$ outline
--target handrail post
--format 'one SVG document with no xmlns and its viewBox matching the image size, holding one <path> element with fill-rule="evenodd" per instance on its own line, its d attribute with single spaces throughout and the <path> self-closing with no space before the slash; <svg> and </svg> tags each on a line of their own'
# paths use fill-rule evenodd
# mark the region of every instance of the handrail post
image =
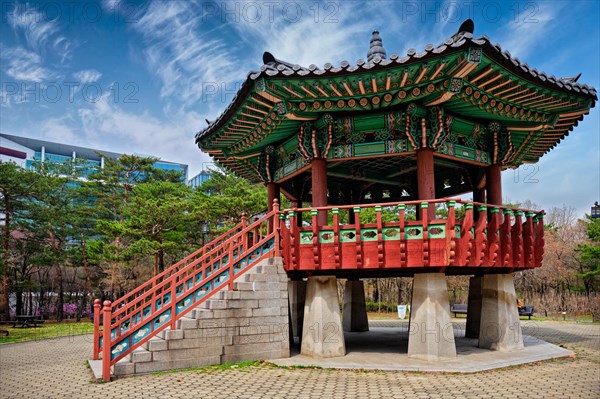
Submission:
<svg viewBox="0 0 600 399">
<path fill-rule="evenodd" d="M 361 223 L 360 219 L 361 207 L 353 207 L 355 222 L 354 224 L 355 228 L 355 238 L 356 242 L 355 247 L 355 254 L 357 266 L 359 269 L 363 267 L 362 241 L 361 232 Z"/>
<path fill-rule="evenodd" d="M 273 199 L 273 210 L 271 218 L 273 228 L 274 238 L 274 250 L 275 248 L 274 254 L 276 257 L 280 257 L 280 238 L 281 230 L 279 224 L 279 215 L 280 207 L 278 199 Z"/>
<path fill-rule="evenodd" d="M 339 224 L 339 208 L 332 208 L 333 222 L 332 220 L 333 225 L 334 243 L 334 256 L 335 268 L 337 269 L 341 267 L 340 258 L 340 242 L 339 229 L 340 231 Z"/>
<path fill-rule="evenodd" d="M 243 232 L 247 226 L 247 217 L 246 212 L 243 212 L 242 215 L 241 219 L 242 235 L 242 248 L 244 252 L 247 249 L 248 245 L 248 239 L 247 232 Z"/>
<path fill-rule="evenodd" d="M 377 235 L 377 243 L 378 257 L 377 259 L 378 263 L 378 267 L 384 267 L 384 263 L 383 234 L 382 229 L 383 231 L 383 224 L 381 214 L 382 210 L 382 206 L 375 206 L 374 209 L 376 213 Z"/>
<path fill-rule="evenodd" d="M 320 269 L 320 254 L 319 233 L 320 235 L 318 221 L 319 215 L 319 211 L 315 209 L 311 209 L 312 223 L 312 228 L 313 236 L 312 240 L 313 244 L 313 261 L 315 269 Z"/>
<path fill-rule="evenodd" d="M 171 296 L 169 307 L 171 310 L 171 314 L 169 322 L 171 330 L 176 330 L 177 303 L 177 287 L 178 281 L 176 275 L 171 278 L 170 294 Z M 185 290 L 185 286 L 182 286 L 182 290 Z M 163 307 L 164 305 L 164 295 L 163 297 Z"/>
<path fill-rule="evenodd" d="M 93 343 L 93 360 L 99 360 L 99 347 L 100 329 L 101 299 L 94 299 L 93 312 L 94 330 Z"/>
<path fill-rule="evenodd" d="M 111 302 L 107 300 L 103 304 L 103 329 L 102 372 L 104 382 L 110 382 L 111 355 L 111 311 Z"/>
<path fill-rule="evenodd" d="M 421 206 L 422 235 L 423 246 L 422 253 L 422 258 L 424 266 L 430 266 L 430 256 L 428 224 L 429 222 L 429 202 L 422 202 L 420 206 Z"/>
<path fill-rule="evenodd" d="M 456 243 L 455 239 L 456 233 L 455 227 L 456 221 L 455 209 L 456 203 L 453 199 L 447 202 L 448 210 L 448 217 L 446 223 L 446 232 L 448 247 L 448 252 L 446 257 L 448 266 L 452 266 L 454 263 L 456 252 Z"/>
</svg>

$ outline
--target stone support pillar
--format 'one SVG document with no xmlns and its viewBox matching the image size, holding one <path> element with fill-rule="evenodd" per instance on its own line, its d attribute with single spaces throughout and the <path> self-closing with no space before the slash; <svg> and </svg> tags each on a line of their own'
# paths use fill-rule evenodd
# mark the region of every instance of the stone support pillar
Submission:
<svg viewBox="0 0 600 399">
<path fill-rule="evenodd" d="M 302 338 L 302 328 L 303 324 L 306 289 L 307 283 L 302 280 L 292 280 L 288 282 L 288 293 L 290 313 L 290 330 L 293 338 Z"/>
<path fill-rule="evenodd" d="M 364 282 L 360 280 L 347 280 L 345 284 L 342 321 L 344 331 L 349 332 L 362 332 L 370 330 L 369 329 L 364 287 Z"/>
<path fill-rule="evenodd" d="M 414 275 L 411 311 L 411 318 L 409 330 L 408 356 L 414 358 L 430 361 L 444 360 L 456 358 L 456 350 L 453 329 L 451 321 L 446 279 L 444 273 L 422 273 Z"/>
<path fill-rule="evenodd" d="M 466 331 L 465 336 L 468 338 L 479 338 L 482 300 L 482 290 L 483 276 L 475 276 L 470 278 L 469 283 L 468 302 L 466 326 Z"/>
<path fill-rule="evenodd" d="M 332 276 L 316 276 L 308 278 L 304 314 L 304 318 L 302 334 L 301 354 L 308 356 L 326 358 L 344 356 L 346 352 L 344 336 L 341 321 L 337 289 L 336 277 Z"/>
<path fill-rule="evenodd" d="M 514 285 L 514 280 L 512 274 L 488 274 L 483 277 L 482 298 L 482 306 L 479 339 L 479 347 L 499 351 L 505 351 L 520 350 L 524 348 L 520 323 L 518 312 L 516 295 Z"/>
</svg>

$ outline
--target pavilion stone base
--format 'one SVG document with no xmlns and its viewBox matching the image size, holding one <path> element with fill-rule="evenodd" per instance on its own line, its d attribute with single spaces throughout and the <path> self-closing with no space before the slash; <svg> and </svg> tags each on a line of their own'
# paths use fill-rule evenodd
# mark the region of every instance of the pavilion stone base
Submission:
<svg viewBox="0 0 600 399">
<path fill-rule="evenodd" d="M 479 339 L 479 347 L 482 348 L 500 351 L 522 350 L 524 348 L 521 328 L 518 314 L 517 301 L 514 285 L 514 280 L 512 274 L 497 274 L 493 275 L 484 275 L 483 280 L 481 321 Z"/>
<path fill-rule="evenodd" d="M 431 361 L 456 359 L 456 351 L 453 328 L 451 321 L 446 279 L 444 273 L 423 273 L 414 275 L 408 350 L 408 357 Z"/>
<path fill-rule="evenodd" d="M 304 318 L 302 335 L 301 354 L 306 356 L 326 358 L 333 357 L 344 356 L 346 352 L 344 336 L 341 323 L 340 311 L 338 299 L 336 277 L 330 276 L 317 276 L 308 278 L 304 313 Z"/>
<path fill-rule="evenodd" d="M 343 330 L 347 332 L 364 332 L 369 330 L 364 287 L 364 282 L 360 280 L 347 280 L 345 284 L 343 307 L 343 316 L 342 318 Z"/>
<path fill-rule="evenodd" d="M 290 330 L 292 338 L 302 337 L 302 328 L 304 316 L 304 311 L 307 281 L 300 280 L 288 281 L 289 304 L 290 312 L 289 310 L 290 318 Z"/>
<path fill-rule="evenodd" d="M 468 300 L 466 327 L 465 337 L 470 338 L 478 338 L 479 336 L 481 316 L 482 298 L 482 287 L 483 277 L 480 276 L 470 277 L 469 285 Z"/>
</svg>

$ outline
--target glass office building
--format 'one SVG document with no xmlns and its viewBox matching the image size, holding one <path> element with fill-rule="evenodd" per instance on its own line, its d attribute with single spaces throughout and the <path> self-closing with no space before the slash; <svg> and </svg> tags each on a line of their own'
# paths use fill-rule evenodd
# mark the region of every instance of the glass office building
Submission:
<svg viewBox="0 0 600 399">
<path fill-rule="evenodd" d="M 75 159 L 79 160 L 83 166 L 83 174 L 88 175 L 98 168 L 103 168 L 106 157 L 114 159 L 119 158 L 122 154 L 90 148 L 76 146 L 0 133 L 0 162 L 13 162 L 20 166 L 30 169 L 38 162 L 63 163 L 68 160 Z M 153 164 L 157 168 L 167 171 L 176 171 L 182 173 L 183 180 L 187 182 L 188 170 L 188 165 L 179 163 L 159 160 Z"/>
</svg>

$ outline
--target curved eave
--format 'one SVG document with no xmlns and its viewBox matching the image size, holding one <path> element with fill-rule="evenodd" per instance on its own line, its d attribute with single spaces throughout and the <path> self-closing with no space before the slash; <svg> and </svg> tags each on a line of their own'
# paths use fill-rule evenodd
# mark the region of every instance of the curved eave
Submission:
<svg viewBox="0 0 600 399">
<path fill-rule="evenodd" d="M 220 116 L 205 129 L 196 134 L 196 144 L 204 137 L 208 136 L 222 128 L 227 121 L 237 113 L 254 87 L 254 82 L 261 78 L 272 78 L 276 77 L 287 78 L 299 77 L 304 78 L 312 78 L 341 77 L 369 71 L 374 72 L 400 65 L 408 65 L 473 47 L 481 47 L 486 55 L 489 56 L 516 75 L 542 87 L 571 94 L 578 94 L 592 99 L 591 109 L 597 99 L 596 89 L 587 85 L 560 79 L 530 67 L 516 58 L 512 57 L 508 51 L 503 51 L 499 45 L 491 43 L 488 38 L 484 36 L 473 40 L 471 33 L 464 33 L 455 38 L 449 38 L 440 46 L 427 45 L 423 52 L 418 53 L 411 48 L 405 57 L 400 57 L 396 54 L 391 54 L 389 61 L 376 56 L 372 62 L 359 61 L 352 67 L 347 61 L 343 61 L 338 68 L 329 63 L 322 69 L 312 65 L 307 68 L 282 63 L 276 64 L 263 65 L 258 72 L 250 72 L 230 104 Z"/>
</svg>

